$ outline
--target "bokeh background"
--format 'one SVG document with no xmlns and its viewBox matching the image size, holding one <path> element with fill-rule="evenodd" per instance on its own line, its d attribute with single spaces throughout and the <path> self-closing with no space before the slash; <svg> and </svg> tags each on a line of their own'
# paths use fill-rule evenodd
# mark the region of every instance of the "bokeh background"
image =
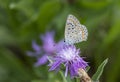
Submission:
<svg viewBox="0 0 120 82">
<path fill-rule="evenodd" d="M 88 61 L 91 68 L 88 73 L 91 77 L 94 74 L 97 68 L 104 59 L 109 58 L 109 62 L 108 63 L 101 78 L 100 77 L 101 82 L 120 82 L 120 77 L 119 79 L 120 73 L 120 0 L 0 0 L 0 82 L 62 82 L 62 79 L 59 73 L 49 72 L 48 71 L 49 67 L 45 65 L 36 68 L 32 65 L 36 62 L 36 59 L 28 56 L 26 55 L 26 51 L 28 50 L 32 50 L 31 45 L 32 40 L 37 40 L 38 44 L 42 45 L 40 38 L 39 40 L 39 35 L 43 34 L 47 31 L 52 30 L 54 30 L 56 34 L 55 36 L 55 40 L 58 41 L 64 38 L 64 34 L 65 22 L 68 15 L 68 14 L 72 14 L 74 15 L 80 20 L 81 24 L 87 25 L 86 26 L 89 32 L 89 36 L 87 41 L 77 44 L 77 47 L 81 49 L 81 55 L 86 57 L 85 61 Z"/>
</svg>

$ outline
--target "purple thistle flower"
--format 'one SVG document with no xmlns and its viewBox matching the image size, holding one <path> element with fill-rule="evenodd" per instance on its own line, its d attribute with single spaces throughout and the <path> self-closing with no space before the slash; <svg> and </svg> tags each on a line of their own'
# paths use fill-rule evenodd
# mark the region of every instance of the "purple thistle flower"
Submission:
<svg viewBox="0 0 120 82">
<path fill-rule="evenodd" d="M 51 54 L 55 51 L 55 47 L 56 43 L 54 41 L 54 32 L 52 31 L 53 32 L 48 32 L 44 35 L 40 36 L 41 39 L 43 43 L 43 48 L 44 52 L 48 53 L 49 54 L 50 53 Z"/>
<path fill-rule="evenodd" d="M 41 46 L 40 46 L 34 41 L 32 41 L 32 47 L 34 51 L 34 52 L 29 51 L 26 53 L 30 56 L 36 57 L 37 58 L 37 62 L 33 65 L 38 66 L 39 66 L 44 64 L 48 62 L 48 56 L 52 56 L 50 57 L 54 56 L 54 54 L 57 49 L 60 44 L 61 46 L 61 43 L 57 43 L 59 44 L 58 47 L 56 42 L 55 44 L 54 37 L 54 32 L 53 31 L 51 32 L 46 32 L 46 34 L 45 35 L 41 35 L 40 38 L 42 41 L 43 45 Z"/>
<path fill-rule="evenodd" d="M 59 69 L 61 64 L 64 64 L 66 68 L 65 74 L 65 78 L 67 75 L 69 70 L 71 78 L 73 78 L 77 76 L 78 76 L 78 69 L 83 68 L 81 69 L 85 69 L 88 65 L 87 62 L 84 61 L 82 57 L 79 56 L 80 50 L 79 49 L 75 49 L 77 48 L 73 45 L 63 45 L 65 46 L 61 49 L 59 51 L 55 57 L 53 58 L 53 62 L 49 70 L 50 70 L 50 71 Z"/>
</svg>

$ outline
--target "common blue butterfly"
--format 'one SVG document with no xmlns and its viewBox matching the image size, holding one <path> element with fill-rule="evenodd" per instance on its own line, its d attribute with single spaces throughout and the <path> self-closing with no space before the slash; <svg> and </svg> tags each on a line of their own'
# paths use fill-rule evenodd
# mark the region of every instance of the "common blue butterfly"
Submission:
<svg viewBox="0 0 120 82">
<path fill-rule="evenodd" d="M 70 16 L 69 14 L 66 22 L 65 31 L 65 41 L 67 44 L 71 44 L 78 43 L 84 41 L 86 41 L 88 36 L 88 32 L 86 27 L 84 25 L 80 24 L 79 20 L 74 16 L 70 14 Z"/>
</svg>

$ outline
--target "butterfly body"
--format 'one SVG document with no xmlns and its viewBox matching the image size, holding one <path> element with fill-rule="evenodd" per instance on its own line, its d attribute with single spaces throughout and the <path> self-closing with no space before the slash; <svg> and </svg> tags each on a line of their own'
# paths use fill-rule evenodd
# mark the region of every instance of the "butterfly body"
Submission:
<svg viewBox="0 0 120 82">
<path fill-rule="evenodd" d="M 72 15 L 68 15 L 67 22 L 66 20 L 65 33 L 65 42 L 68 44 L 72 44 L 82 42 L 82 41 L 86 41 L 88 36 L 88 32 L 86 27 L 84 25 L 80 24 L 80 23 L 76 17 Z"/>
</svg>

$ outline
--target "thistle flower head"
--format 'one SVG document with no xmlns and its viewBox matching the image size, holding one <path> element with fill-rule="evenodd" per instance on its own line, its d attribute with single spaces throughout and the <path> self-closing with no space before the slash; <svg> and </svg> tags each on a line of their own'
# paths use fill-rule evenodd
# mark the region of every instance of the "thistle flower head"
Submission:
<svg viewBox="0 0 120 82">
<path fill-rule="evenodd" d="M 52 71 L 52 70 L 56 70 L 61 67 L 59 66 L 62 64 L 64 64 L 66 68 L 65 75 L 66 77 L 67 75 L 69 70 L 71 77 L 72 78 L 78 76 L 78 69 L 83 68 L 81 69 L 85 69 L 88 65 L 87 62 L 84 61 L 82 57 L 79 56 L 80 50 L 79 49 L 75 49 L 77 48 L 73 45 L 65 45 L 63 48 L 58 51 L 56 56 L 54 57 L 53 61 L 54 61 L 49 70 Z"/>
<path fill-rule="evenodd" d="M 36 61 L 35 66 L 39 66 L 44 64 L 47 63 L 48 59 L 48 56 L 53 56 L 56 51 L 58 50 L 60 45 L 62 45 L 62 44 L 61 40 L 60 42 L 57 43 L 59 44 L 55 43 L 54 38 L 54 32 L 52 31 L 50 32 L 46 32 L 46 34 L 40 36 L 40 38 L 42 41 L 43 45 L 41 46 L 40 46 L 36 43 L 37 42 L 33 40 L 32 43 L 32 47 L 34 51 L 35 52 L 29 51 L 26 53 L 30 56 L 36 57 L 37 59 L 37 63 Z"/>
</svg>

